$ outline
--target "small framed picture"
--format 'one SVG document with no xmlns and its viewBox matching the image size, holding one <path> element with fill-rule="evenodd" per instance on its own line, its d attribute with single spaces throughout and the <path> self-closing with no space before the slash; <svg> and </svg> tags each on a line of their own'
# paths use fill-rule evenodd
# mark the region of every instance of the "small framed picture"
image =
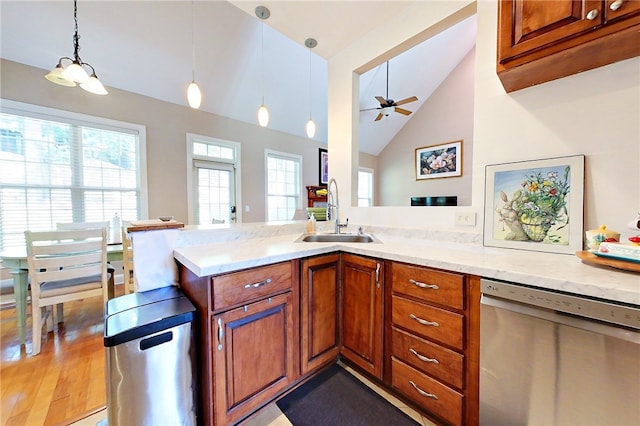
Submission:
<svg viewBox="0 0 640 426">
<path fill-rule="evenodd" d="M 440 178 L 462 176 L 462 140 L 426 147 L 416 148 L 415 153 L 415 162 L 416 180 Z"/>
<path fill-rule="evenodd" d="M 486 166 L 485 187 L 484 245 L 555 253 L 574 254 L 582 249 L 583 241 L 584 155 L 573 156 L 491 165 Z"/>
<path fill-rule="evenodd" d="M 319 184 L 320 186 L 328 184 L 328 151 L 325 149 L 319 148 Z"/>
</svg>

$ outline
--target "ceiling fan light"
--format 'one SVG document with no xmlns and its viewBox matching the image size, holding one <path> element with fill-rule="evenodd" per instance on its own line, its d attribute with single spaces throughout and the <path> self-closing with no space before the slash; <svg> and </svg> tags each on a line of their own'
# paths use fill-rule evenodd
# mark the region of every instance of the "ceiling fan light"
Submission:
<svg viewBox="0 0 640 426">
<path fill-rule="evenodd" d="M 74 61 L 73 63 L 67 66 L 64 70 L 62 74 L 67 78 L 78 83 L 83 83 L 87 81 L 90 77 L 86 71 L 79 63 Z"/>
<path fill-rule="evenodd" d="M 187 99 L 189 104 L 191 108 L 197 109 L 200 107 L 202 98 L 201 92 L 197 84 L 193 80 L 189 85 L 187 91 Z"/>
<path fill-rule="evenodd" d="M 316 126 L 313 120 L 311 119 L 310 118 L 306 125 L 306 133 L 309 139 L 310 138 L 314 138 L 316 131 Z"/>
<path fill-rule="evenodd" d="M 45 76 L 46 79 L 56 84 L 69 87 L 73 87 L 77 85 L 73 80 L 66 77 L 63 73 L 64 69 L 59 62 L 56 67 L 47 74 Z"/>
<path fill-rule="evenodd" d="M 92 74 L 86 82 L 80 84 L 81 88 L 91 93 L 99 95 L 105 95 L 109 94 L 97 77 L 96 74 Z"/>
<path fill-rule="evenodd" d="M 265 127 L 268 125 L 269 119 L 269 113 L 265 105 L 263 103 L 258 110 L 258 122 L 260 126 Z"/>
<path fill-rule="evenodd" d="M 393 112 L 394 112 L 395 108 L 396 107 L 385 107 L 381 109 L 380 112 L 381 113 L 387 116 Z"/>
</svg>

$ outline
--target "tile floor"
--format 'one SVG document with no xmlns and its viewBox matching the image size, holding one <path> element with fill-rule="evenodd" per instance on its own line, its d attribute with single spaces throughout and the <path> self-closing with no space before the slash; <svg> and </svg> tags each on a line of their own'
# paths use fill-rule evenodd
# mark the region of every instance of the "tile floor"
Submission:
<svg viewBox="0 0 640 426">
<path fill-rule="evenodd" d="M 280 410 L 275 402 L 268 405 L 240 424 L 239 426 L 292 426 L 288 419 Z M 341 364 L 344 368 L 376 392 L 415 420 L 419 424 L 423 426 L 438 426 L 408 406 L 349 367 Z M 106 426 L 106 409 L 101 411 L 70 425 L 71 426 Z"/>
</svg>

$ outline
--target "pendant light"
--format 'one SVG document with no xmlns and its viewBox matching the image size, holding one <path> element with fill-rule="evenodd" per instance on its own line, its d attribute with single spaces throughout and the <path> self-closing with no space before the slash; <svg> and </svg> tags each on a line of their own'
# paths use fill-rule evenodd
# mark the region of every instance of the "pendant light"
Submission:
<svg viewBox="0 0 640 426">
<path fill-rule="evenodd" d="M 188 85 L 187 92 L 187 99 L 190 107 L 196 109 L 200 108 L 202 97 L 201 92 L 195 80 L 195 56 L 194 27 L 194 0 L 192 0 L 191 10 L 192 14 L 192 28 L 192 32 L 191 36 L 192 40 L 192 82 Z"/>
<path fill-rule="evenodd" d="M 108 93 L 98 78 L 93 67 L 89 64 L 83 61 L 79 56 L 79 41 L 77 11 L 77 1 L 74 0 L 74 16 L 75 30 L 73 38 L 74 51 L 74 55 L 73 59 L 68 57 L 61 57 L 58 62 L 55 68 L 50 71 L 44 78 L 56 84 L 69 87 L 75 87 L 78 83 L 81 88 L 91 93 L 101 95 L 105 95 Z M 85 68 L 90 68 L 90 75 Z M 69 62 L 66 66 L 62 63 L 67 61 Z"/>
<path fill-rule="evenodd" d="M 262 76 L 261 80 L 262 88 L 262 103 L 258 110 L 258 122 L 260 126 L 265 127 L 268 125 L 269 119 L 269 114 L 268 110 L 265 105 L 264 100 L 264 20 L 268 19 L 270 15 L 269 9 L 264 6 L 258 6 L 255 10 L 256 16 L 263 21 L 261 24 L 261 60 Z"/>
<path fill-rule="evenodd" d="M 312 104 L 311 87 L 312 83 L 311 72 L 312 69 L 311 64 L 311 49 L 317 46 L 317 42 L 314 38 L 309 38 L 305 40 L 305 45 L 309 50 L 309 119 L 306 125 L 306 133 L 309 139 L 314 138 L 316 131 L 316 126 L 312 118 L 311 109 L 312 111 Z"/>
</svg>

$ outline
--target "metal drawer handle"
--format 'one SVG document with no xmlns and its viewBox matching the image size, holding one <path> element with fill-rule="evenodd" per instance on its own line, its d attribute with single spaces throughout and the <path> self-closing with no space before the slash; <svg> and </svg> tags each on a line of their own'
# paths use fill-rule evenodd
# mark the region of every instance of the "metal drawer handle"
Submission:
<svg viewBox="0 0 640 426">
<path fill-rule="evenodd" d="M 433 358 L 429 358 L 419 353 L 414 349 L 413 348 L 409 348 L 409 352 L 413 354 L 420 360 L 424 362 L 430 362 L 435 364 L 439 364 L 439 362 L 437 359 Z"/>
<path fill-rule="evenodd" d="M 415 285 L 418 287 L 422 288 L 426 288 L 435 289 L 435 290 L 439 289 L 439 286 L 435 284 L 428 284 L 417 281 L 413 279 L 409 279 L 409 281 L 410 283 Z"/>
<path fill-rule="evenodd" d="M 258 288 L 266 284 L 268 284 L 272 282 L 273 281 L 269 278 L 267 279 L 259 282 L 247 284 L 243 287 L 246 289 L 253 288 Z"/>
<path fill-rule="evenodd" d="M 427 325 L 432 326 L 439 327 L 439 323 L 434 321 L 430 321 L 417 317 L 412 313 L 408 315 L 412 319 L 423 325 Z"/>
<path fill-rule="evenodd" d="M 599 11 L 596 9 L 592 9 L 587 13 L 586 18 L 588 20 L 594 20 L 598 17 Z"/>
<path fill-rule="evenodd" d="M 222 342 L 224 338 L 224 329 L 223 325 L 222 320 L 220 317 L 217 322 L 218 324 L 218 344 L 217 349 L 220 351 L 223 347 Z"/>
<path fill-rule="evenodd" d="M 623 0 L 615 0 L 609 7 L 611 11 L 616 11 L 622 6 L 623 2 Z"/>
<path fill-rule="evenodd" d="M 409 382 L 420 395 L 437 400 L 439 400 L 438 399 L 437 395 L 426 392 L 419 388 L 413 381 L 409 381 Z"/>
</svg>

